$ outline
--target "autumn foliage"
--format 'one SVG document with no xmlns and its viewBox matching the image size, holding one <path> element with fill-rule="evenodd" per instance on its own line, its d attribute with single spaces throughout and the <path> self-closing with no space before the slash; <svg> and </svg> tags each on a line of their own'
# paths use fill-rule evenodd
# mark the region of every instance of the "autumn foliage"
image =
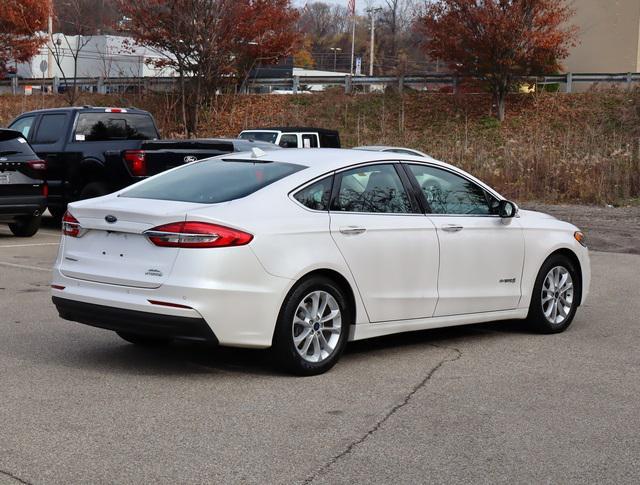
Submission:
<svg viewBox="0 0 640 485">
<path fill-rule="evenodd" d="M 577 29 L 569 24 L 573 11 L 564 0 L 443 0 L 429 4 L 418 25 L 426 40 L 424 47 L 429 56 L 449 62 L 451 69 L 459 74 L 480 78 L 486 82 L 494 95 L 498 108 L 498 119 L 504 119 L 506 94 L 523 77 L 553 73 L 561 69 L 560 61 L 568 56 L 569 48 L 575 44 Z"/>
<path fill-rule="evenodd" d="M 36 35 L 37 32 L 46 30 L 48 13 L 50 8 L 50 1 L 46 0 L 0 0 L 0 74 L 5 72 L 10 61 L 23 62 L 29 60 L 37 51 L 40 46 L 46 41 L 45 37 Z"/>
<path fill-rule="evenodd" d="M 128 21 L 122 29 L 134 38 L 135 42 L 155 50 L 161 56 L 155 64 L 172 67 L 180 74 L 183 120 L 187 134 L 195 133 L 198 127 L 198 108 L 216 93 L 230 85 L 241 84 L 253 67 L 260 64 L 273 64 L 295 52 L 300 42 L 300 35 L 294 30 L 298 12 L 291 5 L 290 0 L 141 0 L 134 2 L 127 0 L 119 0 L 119 6 Z"/>
</svg>

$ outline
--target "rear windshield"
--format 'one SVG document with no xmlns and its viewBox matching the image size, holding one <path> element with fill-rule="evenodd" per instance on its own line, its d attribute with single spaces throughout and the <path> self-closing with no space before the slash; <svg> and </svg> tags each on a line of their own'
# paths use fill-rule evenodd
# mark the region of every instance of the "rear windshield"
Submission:
<svg viewBox="0 0 640 485">
<path fill-rule="evenodd" d="M 13 155 L 33 155 L 33 151 L 23 137 L 17 134 L 2 132 L 0 132 L 0 157 L 7 157 Z"/>
<path fill-rule="evenodd" d="M 151 117 L 146 114 L 118 113 L 97 113 L 81 113 L 78 118 L 77 124 L 74 137 L 74 141 L 100 141 L 123 140 L 152 140 L 158 138 L 158 134 Z"/>
<path fill-rule="evenodd" d="M 250 131 L 245 131 L 240 134 L 239 138 L 247 140 L 254 140 L 272 143 L 275 143 L 279 132 L 272 132 Z"/>
<path fill-rule="evenodd" d="M 166 173 L 132 188 L 121 194 L 121 197 L 167 200 L 210 204 L 230 201 L 247 196 L 261 189 L 270 184 L 301 170 L 307 167 L 294 164 L 275 162 L 256 162 L 237 160 L 211 159 L 186 165 L 176 170 Z"/>
</svg>

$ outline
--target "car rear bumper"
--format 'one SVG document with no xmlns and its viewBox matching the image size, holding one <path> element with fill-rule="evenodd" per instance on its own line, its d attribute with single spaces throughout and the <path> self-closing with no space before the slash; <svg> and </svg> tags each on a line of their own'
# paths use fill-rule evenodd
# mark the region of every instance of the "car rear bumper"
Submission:
<svg viewBox="0 0 640 485">
<path fill-rule="evenodd" d="M 53 296 L 52 300 L 56 307 L 61 318 L 71 321 L 109 330 L 145 335 L 203 341 L 214 343 L 218 343 L 216 336 L 203 318 L 199 318 L 159 314 L 113 307 L 77 301 L 59 297 Z"/>
<path fill-rule="evenodd" d="M 39 196 L 0 196 L 0 219 L 8 220 L 23 216 L 33 216 L 42 214 L 46 207 L 46 198 L 43 196 L 37 195 Z"/>
</svg>

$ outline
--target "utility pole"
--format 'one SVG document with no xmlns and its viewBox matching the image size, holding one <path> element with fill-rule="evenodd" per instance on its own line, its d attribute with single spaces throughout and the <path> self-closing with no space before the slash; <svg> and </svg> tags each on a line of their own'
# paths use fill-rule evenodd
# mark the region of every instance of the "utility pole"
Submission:
<svg viewBox="0 0 640 485">
<path fill-rule="evenodd" d="M 350 71 L 350 75 L 353 76 L 354 72 L 354 65 L 355 43 L 355 33 L 356 19 L 355 0 L 349 0 L 348 9 L 351 16 L 352 22 L 352 39 L 351 52 Z"/>
<path fill-rule="evenodd" d="M 376 8 L 370 8 L 365 11 L 370 14 L 371 20 L 371 26 L 370 49 L 370 57 L 369 76 L 373 76 L 374 56 L 375 44 L 374 46 L 375 38 L 375 15 L 382 11 L 382 8 L 378 7 Z"/>
<path fill-rule="evenodd" d="M 47 73 L 47 77 L 52 79 L 53 75 L 53 59 L 52 50 L 53 46 L 51 45 L 53 41 L 53 36 L 52 38 L 53 30 L 53 0 L 51 0 L 50 5 L 48 21 L 48 29 L 47 52 L 48 56 L 47 57 L 48 62 Z"/>
</svg>

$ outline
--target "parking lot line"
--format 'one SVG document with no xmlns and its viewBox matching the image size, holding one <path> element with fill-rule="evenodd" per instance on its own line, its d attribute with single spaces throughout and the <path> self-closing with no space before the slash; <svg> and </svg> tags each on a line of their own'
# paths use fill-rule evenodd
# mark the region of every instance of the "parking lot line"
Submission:
<svg viewBox="0 0 640 485">
<path fill-rule="evenodd" d="M 50 246 L 59 245 L 58 241 L 55 243 L 44 243 L 24 244 L 4 245 L 0 245 L 0 248 L 13 248 L 21 247 L 42 246 Z"/>
<path fill-rule="evenodd" d="M 34 266 L 17 264 L 13 263 L 3 262 L 0 261 L 0 266 L 12 267 L 15 268 L 24 269 L 28 269 L 37 271 L 50 272 L 52 271 L 51 268 L 43 268 Z"/>
</svg>

